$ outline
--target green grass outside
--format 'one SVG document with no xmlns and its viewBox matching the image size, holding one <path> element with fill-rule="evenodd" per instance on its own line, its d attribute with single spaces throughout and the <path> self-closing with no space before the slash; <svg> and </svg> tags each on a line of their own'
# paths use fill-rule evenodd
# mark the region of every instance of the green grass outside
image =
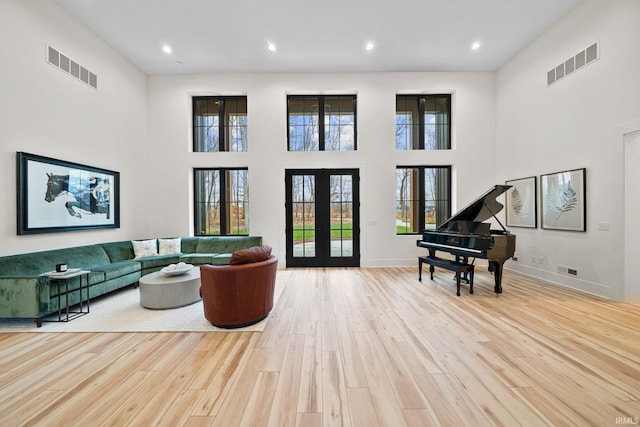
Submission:
<svg viewBox="0 0 640 427">
<path fill-rule="evenodd" d="M 353 239 L 353 229 L 341 229 L 339 224 L 331 224 L 331 232 L 330 234 L 332 239 Z M 294 228 L 293 235 L 293 240 L 296 241 L 310 240 L 315 239 L 315 229 L 304 229 L 299 226 Z"/>
<path fill-rule="evenodd" d="M 396 228 L 397 234 L 421 234 L 421 232 L 416 232 L 411 229 L 411 227 L 402 225 L 397 225 Z M 426 230 L 431 230 L 435 229 L 435 225 L 431 224 L 427 226 Z"/>
<path fill-rule="evenodd" d="M 397 225 L 396 228 L 397 234 L 405 234 L 414 233 L 410 227 L 401 225 Z"/>
</svg>

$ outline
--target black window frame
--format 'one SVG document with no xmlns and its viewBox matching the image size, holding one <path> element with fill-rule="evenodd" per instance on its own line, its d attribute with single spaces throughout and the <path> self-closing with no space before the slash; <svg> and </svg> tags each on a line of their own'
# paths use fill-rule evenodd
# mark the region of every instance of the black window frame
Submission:
<svg viewBox="0 0 640 427">
<path fill-rule="evenodd" d="M 250 232 L 247 225 L 247 233 L 231 233 L 229 229 L 229 213 L 226 208 L 231 205 L 228 201 L 227 192 L 223 190 L 227 187 L 227 172 L 242 170 L 247 171 L 247 186 L 246 205 L 249 206 L 248 185 L 248 167 L 202 167 L 193 169 L 194 213 L 194 236 L 248 236 Z M 199 179 L 197 173 L 201 171 L 219 171 L 220 181 L 218 184 L 218 190 L 220 198 L 219 202 L 220 206 L 225 206 L 219 209 L 220 219 L 220 234 L 211 233 L 207 233 L 206 226 L 204 232 L 200 226 L 203 220 L 206 222 L 206 215 L 200 219 L 200 204 L 205 202 L 199 200 L 199 190 L 202 190 L 198 184 Z M 244 210 L 246 224 L 248 221 L 248 209 Z"/>
<path fill-rule="evenodd" d="M 246 108 L 245 112 L 248 121 L 248 103 L 247 96 L 239 95 L 234 96 L 192 96 L 192 146 L 193 152 L 248 152 L 248 141 L 244 150 L 230 151 L 231 139 L 227 134 L 227 130 L 231 128 L 227 122 L 226 124 L 227 103 L 231 101 L 243 101 Z M 197 124 L 198 111 L 197 104 L 202 101 L 213 102 L 219 102 L 217 111 L 220 122 L 218 126 L 218 150 L 209 151 L 202 149 L 203 143 L 199 143 L 197 136 L 200 133 L 196 130 L 200 127 Z"/>
<path fill-rule="evenodd" d="M 418 135 L 415 141 L 411 140 L 411 148 L 398 148 L 396 139 L 396 149 L 399 151 L 424 150 L 451 150 L 451 144 L 452 115 L 451 110 L 452 98 L 451 94 L 396 94 L 396 117 L 398 113 L 399 102 L 401 99 L 406 100 L 416 100 L 418 109 L 417 116 L 418 121 L 417 128 Z M 425 148 L 425 112 L 428 102 L 433 102 L 437 104 L 438 100 L 446 100 L 446 112 L 447 122 L 445 127 L 446 131 L 444 138 L 447 143 L 443 146 L 438 146 L 434 148 Z M 396 126 L 397 129 L 397 121 Z"/>
<path fill-rule="evenodd" d="M 287 95 L 287 151 L 294 152 L 317 151 L 315 150 L 292 150 L 291 146 L 290 101 L 294 99 L 316 99 L 318 102 L 318 151 L 329 151 L 333 152 L 346 151 L 357 151 L 358 147 L 357 128 L 357 95 L 353 94 L 325 95 L 316 95 L 310 94 L 308 95 Z M 353 107 L 353 137 L 354 141 L 352 150 L 326 150 L 325 136 L 325 103 L 327 98 L 348 98 L 352 101 Z"/>
<path fill-rule="evenodd" d="M 417 194 L 417 206 L 413 207 L 416 213 L 412 214 L 417 217 L 415 222 L 417 226 L 415 231 L 401 233 L 396 230 L 396 235 L 415 235 L 422 234 L 425 230 L 426 193 L 425 172 L 428 169 L 439 169 L 447 171 L 447 182 L 442 184 L 438 184 L 440 191 L 444 190 L 447 196 L 446 201 L 446 205 L 435 206 L 435 210 L 436 220 L 442 223 L 451 217 L 452 203 L 452 165 L 397 165 L 395 169 L 396 171 L 395 178 L 397 179 L 397 173 L 398 169 L 417 169 L 418 173 L 417 180 L 418 188 L 413 188 L 413 193 Z M 396 218 L 398 210 L 397 204 L 399 200 L 396 195 Z M 440 224 L 437 222 L 433 225 L 437 228 Z M 397 186 L 397 180 L 395 185 Z"/>
</svg>

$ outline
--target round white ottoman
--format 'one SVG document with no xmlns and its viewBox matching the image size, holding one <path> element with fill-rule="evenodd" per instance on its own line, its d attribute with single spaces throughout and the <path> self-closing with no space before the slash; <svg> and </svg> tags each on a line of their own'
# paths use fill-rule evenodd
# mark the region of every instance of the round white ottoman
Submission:
<svg viewBox="0 0 640 427">
<path fill-rule="evenodd" d="M 201 300 L 199 292 L 200 286 L 200 269 L 196 267 L 190 270 L 186 273 L 178 275 L 168 275 L 161 272 L 160 271 L 148 274 L 140 278 L 139 282 L 140 292 L 140 306 L 152 309 L 162 309 L 175 308 L 191 304 Z"/>
</svg>

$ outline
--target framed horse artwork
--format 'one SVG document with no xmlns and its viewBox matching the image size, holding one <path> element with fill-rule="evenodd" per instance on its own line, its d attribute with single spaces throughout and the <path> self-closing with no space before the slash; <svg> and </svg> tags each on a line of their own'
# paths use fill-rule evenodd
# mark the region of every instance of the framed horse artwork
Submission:
<svg viewBox="0 0 640 427">
<path fill-rule="evenodd" d="M 119 172 L 103 169 L 22 152 L 17 152 L 17 231 L 18 235 L 102 228 L 120 228 L 119 195 Z"/>
</svg>

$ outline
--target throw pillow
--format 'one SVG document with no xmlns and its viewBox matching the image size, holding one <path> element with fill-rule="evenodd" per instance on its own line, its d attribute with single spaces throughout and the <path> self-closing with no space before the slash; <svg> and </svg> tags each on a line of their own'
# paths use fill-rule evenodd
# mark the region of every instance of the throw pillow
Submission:
<svg viewBox="0 0 640 427">
<path fill-rule="evenodd" d="M 252 263 L 264 261 L 270 257 L 272 249 L 269 245 L 263 245 L 261 246 L 256 246 L 251 248 L 245 249 L 240 250 L 233 253 L 230 260 L 230 265 Z"/>
<path fill-rule="evenodd" d="M 150 239 L 148 240 L 136 241 L 132 241 L 134 251 L 135 259 L 146 257 L 154 256 L 158 255 L 156 239 Z"/>
<path fill-rule="evenodd" d="M 181 238 L 179 237 L 177 238 L 166 239 L 162 238 L 158 239 L 159 247 L 159 255 L 177 254 L 181 253 Z"/>
</svg>

